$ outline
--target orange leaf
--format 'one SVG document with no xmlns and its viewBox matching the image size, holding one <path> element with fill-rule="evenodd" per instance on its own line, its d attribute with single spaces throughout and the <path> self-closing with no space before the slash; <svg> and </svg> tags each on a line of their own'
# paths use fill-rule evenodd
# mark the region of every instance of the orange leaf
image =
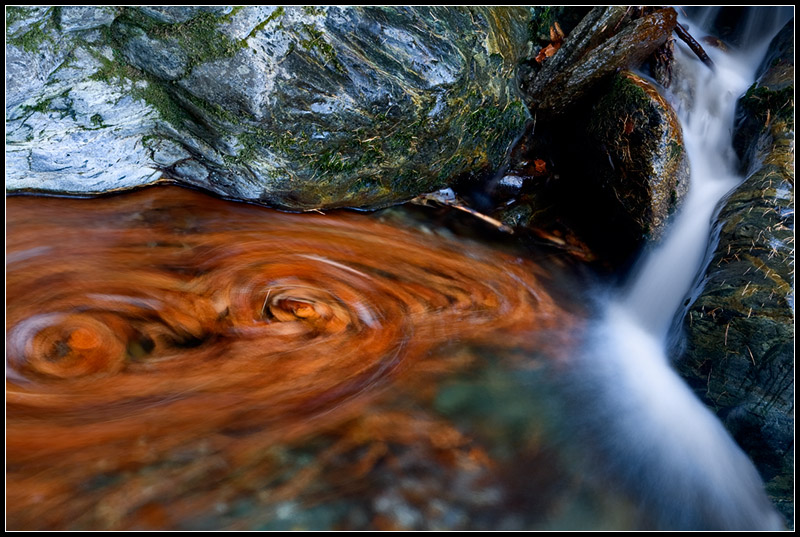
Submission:
<svg viewBox="0 0 800 537">
<path fill-rule="evenodd" d="M 547 57 L 551 57 L 553 55 L 558 51 L 560 47 L 560 43 L 555 43 L 548 45 L 544 50 L 545 54 Z"/>
<path fill-rule="evenodd" d="M 554 24 L 550 28 L 550 41 L 554 43 L 559 43 L 563 42 L 564 37 L 564 33 L 558 23 L 554 21 Z"/>
<path fill-rule="evenodd" d="M 558 22 L 556 21 L 555 20 L 554 25 L 555 29 L 560 41 L 564 41 L 565 35 Z"/>
<path fill-rule="evenodd" d="M 536 159 L 534 162 L 534 168 L 537 173 L 545 173 L 546 171 L 546 163 L 545 161 L 540 159 Z"/>
<path fill-rule="evenodd" d="M 628 135 L 632 133 L 634 129 L 635 125 L 634 121 L 630 118 L 626 118 L 624 124 L 624 134 Z"/>
</svg>

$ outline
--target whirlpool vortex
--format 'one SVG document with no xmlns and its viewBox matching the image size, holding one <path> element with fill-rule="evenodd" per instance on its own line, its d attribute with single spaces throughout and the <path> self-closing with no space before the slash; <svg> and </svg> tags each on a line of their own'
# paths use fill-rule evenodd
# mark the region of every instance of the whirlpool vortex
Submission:
<svg viewBox="0 0 800 537">
<path fill-rule="evenodd" d="M 539 282 L 540 269 L 530 261 L 488 249 L 471 242 L 449 240 L 414 229 L 391 226 L 363 213 L 289 214 L 213 199 L 195 191 L 163 187 L 93 201 L 19 197 L 7 199 L 7 446 L 9 515 L 20 525 L 58 526 L 36 499 L 68 496 L 96 475 L 157 465 L 203 442 L 254 450 L 268 443 L 286 441 L 358 416 L 381 394 L 417 375 L 415 368 L 456 341 L 479 345 L 488 339 L 512 346 L 538 346 L 565 322 L 565 315 Z"/>
</svg>

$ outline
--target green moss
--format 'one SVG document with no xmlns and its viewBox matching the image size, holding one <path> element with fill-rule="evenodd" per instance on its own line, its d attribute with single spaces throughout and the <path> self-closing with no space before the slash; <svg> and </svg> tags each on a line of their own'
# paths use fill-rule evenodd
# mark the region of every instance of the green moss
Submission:
<svg viewBox="0 0 800 537">
<path fill-rule="evenodd" d="M 521 101 L 514 101 L 508 104 L 502 109 L 497 106 L 479 106 L 468 116 L 465 125 L 465 130 L 473 136 L 477 136 L 489 131 L 494 132 L 497 138 L 510 131 L 517 130 L 523 126 L 526 118 L 525 108 Z"/>
<path fill-rule="evenodd" d="M 95 114 L 90 117 L 90 119 L 91 123 L 97 127 L 99 128 L 106 127 L 106 125 L 104 124 L 102 116 L 99 114 Z"/>
<path fill-rule="evenodd" d="M 683 148 L 679 142 L 673 140 L 668 143 L 669 158 L 673 160 L 679 159 L 683 154 Z"/>
<path fill-rule="evenodd" d="M 460 154 L 455 154 L 443 163 L 437 177 L 439 181 L 444 182 L 458 174 L 458 172 L 466 169 L 469 164 L 468 159 Z"/>
<path fill-rule="evenodd" d="M 315 6 L 304 6 L 303 9 L 304 13 L 308 15 L 313 16 L 321 15 L 325 13 L 325 10 L 319 7 Z"/>
<path fill-rule="evenodd" d="M 120 54 L 115 51 L 113 61 L 99 53 L 93 53 L 94 57 L 99 61 L 101 65 L 99 69 L 89 76 L 89 80 L 101 81 L 111 85 L 111 83 L 122 84 L 126 79 L 131 81 L 143 79 L 145 76 L 143 72 L 131 66 L 124 60 Z"/>
<path fill-rule="evenodd" d="M 6 6 L 5 15 L 6 13 L 6 27 L 7 31 L 14 24 L 30 16 L 34 9 L 28 7 L 10 6 Z"/>
<path fill-rule="evenodd" d="M 177 126 L 183 125 L 189 117 L 186 112 L 180 105 L 176 104 L 165 87 L 155 80 L 149 80 L 145 88 L 136 87 L 130 94 L 135 98 L 141 99 L 158 111 L 161 118 L 170 123 Z"/>
<path fill-rule="evenodd" d="M 50 19 L 53 27 L 60 31 L 62 29 L 61 24 L 61 10 L 62 10 L 61 6 L 54 6 L 50 11 Z"/>
<path fill-rule="evenodd" d="M 643 108 L 649 106 L 650 100 L 645 89 L 635 83 L 629 78 L 625 76 L 616 76 L 614 79 L 612 89 L 613 98 L 619 101 L 627 103 L 636 103 L 637 107 Z"/>
<path fill-rule="evenodd" d="M 313 168 L 323 172 L 325 174 L 344 172 L 351 171 L 355 168 L 355 163 L 351 160 L 343 158 L 340 152 L 332 150 L 328 150 L 320 154 L 318 159 L 312 164 Z"/>
<path fill-rule="evenodd" d="M 325 40 L 322 32 L 313 25 L 302 23 L 300 27 L 302 32 L 308 38 L 299 38 L 299 44 L 307 51 L 312 52 L 316 51 L 323 59 L 326 65 L 331 65 L 335 69 L 341 73 L 345 73 L 346 71 L 341 63 L 336 56 L 333 46 Z"/>
<path fill-rule="evenodd" d="M 540 6 L 532 8 L 532 17 L 528 25 L 530 40 L 536 43 L 544 43 L 549 42 L 549 27 L 556 21 L 556 17 L 558 12 L 556 7 L 552 6 Z"/>
<path fill-rule="evenodd" d="M 627 77 L 619 75 L 614 77 L 610 87 L 596 105 L 590 121 L 589 130 L 597 138 L 605 140 L 618 146 L 629 145 L 628 137 L 624 136 L 626 116 L 635 124 L 642 124 L 646 121 L 642 117 L 653 106 L 646 91 Z"/>
<path fill-rule="evenodd" d="M 59 112 L 62 118 L 68 115 L 74 119 L 75 119 L 75 112 L 71 106 L 71 100 L 65 104 L 69 105 L 65 108 L 54 109 L 52 106 L 53 101 L 57 99 L 69 99 L 69 95 L 71 92 L 71 87 L 59 94 L 44 98 L 33 105 L 22 105 L 21 108 L 22 112 L 29 115 L 34 113 Z"/>
<path fill-rule="evenodd" d="M 53 96 L 48 98 L 43 99 L 35 104 L 33 105 L 22 105 L 21 109 L 25 114 L 29 114 L 37 112 L 39 113 L 43 113 L 49 110 L 52 102 L 57 96 Z"/>
<path fill-rule="evenodd" d="M 248 38 L 255 37 L 256 33 L 264 29 L 269 23 L 285 14 L 285 9 L 283 6 L 279 6 L 266 19 L 259 24 L 249 33 Z"/>
<path fill-rule="evenodd" d="M 794 86 L 790 85 L 782 89 L 775 91 L 755 83 L 748 90 L 741 100 L 741 105 L 747 112 L 765 120 L 769 113 L 769 116 L 786 122 L 789 128 L 794 128 L 794 111 L 793 107 L 794 93 Z"/>
<path fill-rule="evenodd" d="M 162 23 L 145 15 L 135 8 L 125 8 L 118 19 L 123 22 L 134 25 L 145 31 L 150 38 L 161 40 L 175 39 L 188 56 L 189 69 L 201 63 L 232 56 L 246 45 L 246 40 L 234 40 L 217 29 L 220 23 L 230 20 L 234 12 L 221 16 L 205 12 L 199 14 L 187 21 L 173 24 Z"/>
<path fill-rule="evenodd" d="M 40 49 L 42 44 L 46 41 L 54 42 L 52 36 L 44 30 L 48 24 L 48 20 L 32 23 L 30 29 L 16 37 L 8 38 L 8 42 L 28 52 L 35 52 Z"/>
</svg>

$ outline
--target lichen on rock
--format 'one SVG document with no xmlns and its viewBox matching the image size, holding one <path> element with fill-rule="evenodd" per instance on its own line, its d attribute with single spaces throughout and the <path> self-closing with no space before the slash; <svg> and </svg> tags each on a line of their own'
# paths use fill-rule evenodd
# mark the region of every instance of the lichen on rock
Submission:
<svg viewBox="0 0 800 537">
<path fill-rule="evenodd" d="M 344 206 L 374 208 L 400 202 L 444 186 L 457 175 L 498 166 L 530 115 L 516 90 L 515 66 L 529 51 L 527 28 L 530 12 L 524 8 L 436 7 L 254 7 L 161 7 L 85 8 L 86 28 L 75 22 L 78 12 L 60 11 L 60 20 L 69 22 L 69 33 L 57 27 L 52 10 L 36 9 L 18 12 L 43 30 L 47 44 L 38 47 L 49 58 L 45 62 L 25 48 L 30 39 L 8 39 L 7 54 L 12 60 L 6 78 L 15 80 L 7 106 L 8 152 L 16 155 L 7 171 L 7 190 L 91 194 L 151 183 L 163 174 L 222 195 L 297 210 Z M 155 161 L 142 140 L 151 137 L 169 140 L 187 152 L 194 163 Z M 42 104 L 68 89 L 75 102 L 70 122 Z M 51 147 L 47 175 L 28 164 L 41 147 Z M 70 145 L 70 136 L 84 128 L 106 144 Z M 57 162 L 56 150 L 85 159 L 82 164 Z M 128 117 L 124 126 L 109 119 L 121 115 Z M 114 146 L 121 131 L 126 136 Z"/>
</svg>

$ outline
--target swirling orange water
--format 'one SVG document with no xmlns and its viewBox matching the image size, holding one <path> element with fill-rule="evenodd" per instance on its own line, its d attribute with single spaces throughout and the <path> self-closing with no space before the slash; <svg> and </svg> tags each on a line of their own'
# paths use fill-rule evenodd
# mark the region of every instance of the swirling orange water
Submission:
<svg viewBox="0 0 800 537">
<path fill-rule="evenodd" d="M 448 239 L 413 229 L 389 225 L 370 214 L 289 214 L 223 201 L 176 187 L 160 187 L 120 196 L 91 200 L 16 197 L 7 199 L 7 383 L 7 501 L 8 529 L 110 529 L 195 527 L 206 513 L 249 496 L 265 505 L 321 486 L 323 466 L 358 482 L 396 445 L 415 446 L 452 464 L 461 459 L 489 468 L 488 456 L 462 431 L 427 408 L 440 380 L 472 360 L 455 348 L 455 343 L 532 349 L 558 345 L 553 334 L 562 332 L 570 320 L 540 283 L 541 271 L 534 263 L 463 240 Z M 323 442 L 318 461 L 285 477 L 285 451 L 310 444 Z M 252 520 L 238 526 L 232 514 L 226 528 L 254 527 Z"/>
</svg>

